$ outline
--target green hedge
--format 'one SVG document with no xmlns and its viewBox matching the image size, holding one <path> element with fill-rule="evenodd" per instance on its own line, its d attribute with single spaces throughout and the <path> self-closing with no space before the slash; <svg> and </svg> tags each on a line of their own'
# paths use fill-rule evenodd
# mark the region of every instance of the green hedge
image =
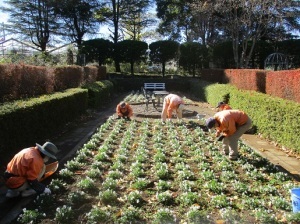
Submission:
<svg viewBox="0 0 300 224">
<path fill-rule="evenodd" d="M 57 129 L 62 128 L 65 124 L 86 111 L 88 98 L 88 91 L 80 88 L 76 88 L 72 89 L 69 89 L 64 92 L 61 92 L 49 95 L 45 95 L 40 97 L 22 101 L 21 100 L 1 105 L 0 114 L 0 151 L 1 155 L 10 157 L 24 147 L 35 145 L 36 142 L 41 141 L 46 141 L 45 136 L 49 137 L 55 133 L 57 133 Z"/>
<path fill-rule="evenodd" d="M 245 111 L 253 120 L 253 124 L 256 128 L 258 133 L 262 134 L 262 136 L 281 145 L 293 150 L 294 151 L 300 153 L 300 125 L 299 121 L 300 111 L 300 104 L 291 101 L 269 96 L 265 94 L 252 91 L 239 90 L 234 86 L 227 84 L 214 84 L 202 81 L 200 82 L 191 82 L 191 88 L 195 95 L 201 98 L 201 100 L 205 101 L 213 105 L 217 105 L 218 102 L 223 100 L 223 98 L 226 94 L 230 95 L 229 103 L 231 107 Z"/>
<path fill-rule="evenodd" d="M 88 103 L 89 107 L 94 108 L 98 108 L 104 105 L 103 103 L 107 103 L 110 99 L 112 95 L 114 90 L 114 86 L 113 83 L 107 80 L 103 80 L 105 81 L 99 81 L 85 85 L 81 88 L 88 89 L 88 99 L 89 99 Z"/>
</svg>

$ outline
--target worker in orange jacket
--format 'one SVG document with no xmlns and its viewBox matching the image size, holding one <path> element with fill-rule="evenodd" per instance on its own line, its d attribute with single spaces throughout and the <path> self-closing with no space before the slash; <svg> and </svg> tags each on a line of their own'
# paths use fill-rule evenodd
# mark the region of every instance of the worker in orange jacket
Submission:
<svg viewBox="0 0 300 224">
<path fill-rule="evenodd" d="M 227 103 L 223 102 L 219 102 L 217 106 L 218 107 L 216 107 L 218 112 L 224 110 L 228 110 L 232 109 Z"/>
<path fill-rule="evenodd" d="M 8 162 L 7 168 L 4 174 L 5 183 L 8 189 L 5 197 L 11 198 L 19 196 L 21 194 L 22 197 L 25 197 L 39 193 L 38 194 L 42 193 L 51 194 L 51 190 L 39 181 L 45 173 L 45 163 L 51 158 L 56 159 L 55 155 L 58 151 L 57 147 L 51 142 L 47 142 L 42 146 L 38 144 L 34 147 L 25 148 L 15 155 L 9 163 Z"/>
<path fill-rule="evenodd" d="M 238 141 L 241 136 L 248 130 L 249 130 L 252 124 L 252 121 L 245 112 L 238 110 L 224 110 L 217 113 L 213 117 L 206 119 L 206 125 L 209 129 L 216 128 L 216 137 L 219 137 L 219 141 L 223 141 L 223 154 L 228 155 L 229 153 L 229 159 L 234 160 L 238 159 Z"/>
<path fill-rule="evenodd" d="M 161 114 L 161 118 L 164 123 L 168 117 L 169 121 L 170 120 L 172 116 L 173 111 L 175 111 L 178 119 L 182 119 L 182 112 L 184 108 L 184 102 L 182 99 L 182 98 L 175 94 L 168 94 L 164 99 L 162 112 Z"/>
<path fill-rule="evenodd" d="M 131 106 L 127 103 L 122 101 L 122 102 L 119 103 L 116 108 L 116 114 L 117 112 L 118 119 L 123 118 L 130 120 L 130 119 L 133 115 L 133 111 Z"/>
</svg>

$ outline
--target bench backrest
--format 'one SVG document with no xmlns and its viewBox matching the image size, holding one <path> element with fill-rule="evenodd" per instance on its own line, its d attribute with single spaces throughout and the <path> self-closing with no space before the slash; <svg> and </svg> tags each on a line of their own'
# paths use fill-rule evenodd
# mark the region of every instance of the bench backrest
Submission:
<svg viewBox="0 0 300 224">
<path fill-rule="evenodd" d="M 165 90 L 165 83 L 144 83 L 144 89 L 148 90 L 152 89 L 150 90 Z"/>
</svg>

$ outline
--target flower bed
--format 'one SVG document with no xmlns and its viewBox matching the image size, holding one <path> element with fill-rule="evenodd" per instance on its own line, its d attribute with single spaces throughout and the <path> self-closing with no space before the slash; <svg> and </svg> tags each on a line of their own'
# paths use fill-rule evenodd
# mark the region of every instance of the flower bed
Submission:
<svg viewBox="0 0 300 224">
<path fill-rule="evenodd" d="M 127 121 L 110 117 L 96 132 L 88 142 L 79 150 L 74 158 L 65 164 L 65 168 L 59 171 L 51 182 L 49 186 L 53 193 L 51 196 L 41 195 L 24 212 L 18 219 L 19 223 L 35 222 L 40 223 L 214 223 L 222 221 L 232 223 L 288 223 L 294 216 L 291 210 L 290 190 L 298 183 L 281 171 L 275 166 L 257 154 L 250 148 L 239 142 L 241 158 L 237 161 L 231 161 L 220 153 L 220 143 L 214 141 L 213 133 L 203 132 L 203 121 L 199 120 L 178 122 L 162 124 L 159 120 L 149 119 Z"/>
</svg>

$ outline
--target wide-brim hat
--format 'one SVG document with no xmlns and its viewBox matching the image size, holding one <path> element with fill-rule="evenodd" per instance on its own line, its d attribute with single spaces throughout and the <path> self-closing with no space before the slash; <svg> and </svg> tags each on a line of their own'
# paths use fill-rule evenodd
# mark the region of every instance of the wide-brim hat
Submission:
<svg viewBox="0 0 300 224">
<path fill-rule="evenodd" d="M 56 156 L 54 155 L 59 151 L 56 146 L 52 143 L 51 142 L 47 142 L 42 146 L 37 143 L 36 144 L 36 145 L 41 153 L 42 153 L 47 156 L 56 160 L 57 160 Z"/>
<path fill-rule="evenodd" d="M 185 107 L 185 105 L 184 104 L 180 104 L 178 108 L 179 111 L 182 111 Z"/>
</svg>

